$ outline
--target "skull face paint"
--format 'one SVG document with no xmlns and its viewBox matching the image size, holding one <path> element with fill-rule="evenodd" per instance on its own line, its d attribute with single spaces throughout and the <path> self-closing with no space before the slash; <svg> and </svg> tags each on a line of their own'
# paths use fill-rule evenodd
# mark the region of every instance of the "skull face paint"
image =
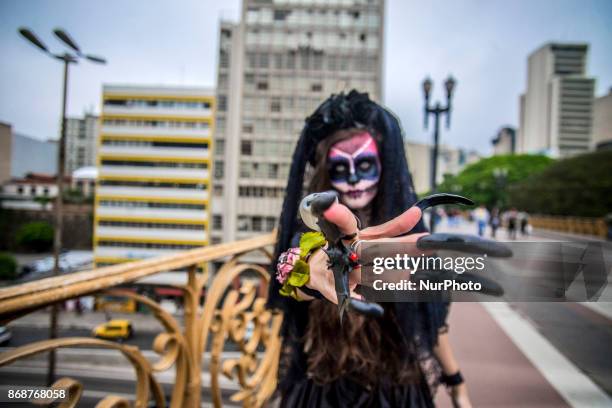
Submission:
<svg viewBox="0 0 612 408">
<path fill-rule="evenodd" d="M 332 187 L 340 193 L 340 201 L 352 209 L 361 209 L 368 205 L 376 195 L 381 172 L 381 166 L 378 149 L 374 139 L 368 132 L 363 132 L 333 145 L 328 154 L 328 170 Z"/>
</svg>

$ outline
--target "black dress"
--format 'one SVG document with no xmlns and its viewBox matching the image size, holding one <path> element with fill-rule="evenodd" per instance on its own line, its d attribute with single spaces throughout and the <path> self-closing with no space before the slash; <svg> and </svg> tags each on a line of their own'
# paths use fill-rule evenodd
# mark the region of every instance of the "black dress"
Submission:
<svg viewBox="0 0 612 408">
<path fill-rule="evenodd" d="M 281 407 L 360 407 L 379 407 L 383 408 L 400 407 L 434 407 L 431 395 L 426 383 L 407 385 L 395 385 L 391 382 L 383 383 L 372 389 L 367 389 L 349 379 L 342 378 L 331 383 L 321 385 L 315 384 L 313 380 L 306 379 L 295 382 L 287 392 L 282 396 Z"/>
<path fill-rule="evenodd" d="M 308 353 L 304 344 L 308 341 L 305 336 L 308 319 L 309 302 L 300 302 L 293 310 L 295 319 L 290 320 L 296 324 L 291 327 L 284 340 L 279 371 L 279 383 L 277 391 L 281 407 L 425 407 L 434 407 L 433 399 L 440 374 L 440 367 L 426 342 L 420 341 L 416 338 L 401 352 L 396 356 L 396 360 L 412 361 L 411 368 L 411 380 L 400 383 L 387 374 L 375 384 L 367 385 L 349 373 L 335 380 L 325 383 L 315 381 L 308 368 Z M 385 367 L 385 362 L 381 361 L 383 372 L 389 372 Z M 326 302 L 326 300 L 315 300 L 312 302 Z"/>
</svg>

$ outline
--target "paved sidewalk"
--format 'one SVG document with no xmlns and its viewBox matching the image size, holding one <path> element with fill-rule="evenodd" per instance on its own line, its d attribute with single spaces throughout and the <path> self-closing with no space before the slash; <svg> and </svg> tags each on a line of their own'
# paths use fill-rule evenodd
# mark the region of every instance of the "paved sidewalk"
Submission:
<svg viewBox="0 0 612 408">
<path fill-rule="evenodd" d="M 471 399 L 474 407 L 570 407 L 564 400 L 505 333 L 481 304 L 475 303 L 457 303 L 452 305 L 449 323 L 450 341 L 466 381 Z M 440 388 L 436 401 L 439 406 L 444 408 L 452 406 L 444 390 Z"/>
<path fill-rule="evenodd" d="M 450 327 L 450 341 L 467 383 L 472 402 L 475 407 L 597 407 L 612 407 L 612 398 L 595 381 L 593 374 L 585 363 L 591 358 L 598 359 L 590 365 L 600 371 L 612 370 L 604 356 L 596 357 L 594 349 L 583 349 L 595 341 L 611 344 L 612 322 L 609 318 L 612 303 L 597 303 L 597 309 L 587 304 L 530 305 L 530 314 L 526 314 L 523 304 L 499 303 L 453 303 L 449 319 Z M 596 323 L 573 318 L 563 309 L 571 306 L 588 308 L 599 315 Z M 475 223 L 464 222 L 450 228 L 443 220 L 435 231 L 466 234 L 475 234 L 477 230 Z M 540 241 L 581 239 L 581 236 L 553 236 L 535 230 L 533 234 L 528 236 L 517 235 L 517 241 Z M 576 359 L 578 347 L 563 347 L 556 332 L 560 332 L 565 340 L 583 341 L 582 354 Z M 548 315 L 540 316 L 540 320 L 533 320 L 534 310 L 554 310 L 559 311 L 557 321 Z M 453 406 L 442 388 L 437 395 L 436 403 L 441 407 Z M 508 237 L 505 229 L 499 229 L 497 235 L 498 240 L 506 241 Z M 490 239 L 490 229 L 487 228 L 486 237 Z M 597 327 L 601 333 L 594 332 Z M 582 330 L 591 327 L 590 331 Z M 601 375 L 596 380 L 601 381 Z"/>
</svg>

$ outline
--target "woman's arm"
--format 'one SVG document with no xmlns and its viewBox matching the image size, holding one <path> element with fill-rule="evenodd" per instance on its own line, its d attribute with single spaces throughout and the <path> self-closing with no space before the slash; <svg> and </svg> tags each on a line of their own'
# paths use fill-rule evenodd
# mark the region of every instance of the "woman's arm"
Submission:
<svg viewBox="0 0 612 408">
<path fill-rule="evenodd" d="M 434 348 L 434 353 L 442 368 L 444 375 L 449 376 L 456 375 L 459 371 L 459 366 L 456 360 L 451 347 L 447 332 L 441 332 L 438 337 L 438 343 Z M 472 407 L 467 390 L 466 384 L 462 381 L 460 384 L 447 387 L 447 389 L 455 408 L 470 408 Z"/>
</svg>

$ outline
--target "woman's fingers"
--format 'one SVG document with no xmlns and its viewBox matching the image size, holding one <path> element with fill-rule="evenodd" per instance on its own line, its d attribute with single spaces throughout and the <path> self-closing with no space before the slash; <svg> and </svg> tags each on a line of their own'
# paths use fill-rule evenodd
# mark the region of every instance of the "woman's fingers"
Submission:
<svg viewBox="0 0 612 408">
<path fill-rule="evenodd" d="M 420 208 L 416 207 L 411 207 L 403 213 L 391 220 L 383 224 L 376 226 L 367 228 L 359 232 L 359 238 L 362 239 L 370 240 L 387 237 L 394 237 L 408 232 L 417 225 L 422 216 L 422 212 Z"/>
<path fill-rule="evenodd" d="M 356 218 L 349 208 L 342 204 L 336 201 L 326 210 L 323 213 L 324 218 L 328 221 L 336 225 L 341 232 L 345 235 L 351 235 L 358 232 L 358 227 Z"/>
<path fill-rule="evenodd" d="M 419 238 L 429 235 L 429 233 L 416 233 L 393 238 L 386 237 L 382 238 L 366 240 L 360 240 L 359 244 L 355 246 L 356 251 L 359 258 L 363 257 L 364 244 L 366 244 L 370 253 L 377 253 L 384 248 L 376 248 L 376 245 L 380 245 L 390 247 L 391 244 L 396 245 L 392 248 L 397 248 L 397 244 L 401 244 L 405 251 L 403 253 L 410 255 L 419 255 L 423 254 L 428 255 L 434 252 L 426 249 L 420 248 L 416 245 Z M 360 237 L 361 239 L 361 232 Z"/>
</svg>

